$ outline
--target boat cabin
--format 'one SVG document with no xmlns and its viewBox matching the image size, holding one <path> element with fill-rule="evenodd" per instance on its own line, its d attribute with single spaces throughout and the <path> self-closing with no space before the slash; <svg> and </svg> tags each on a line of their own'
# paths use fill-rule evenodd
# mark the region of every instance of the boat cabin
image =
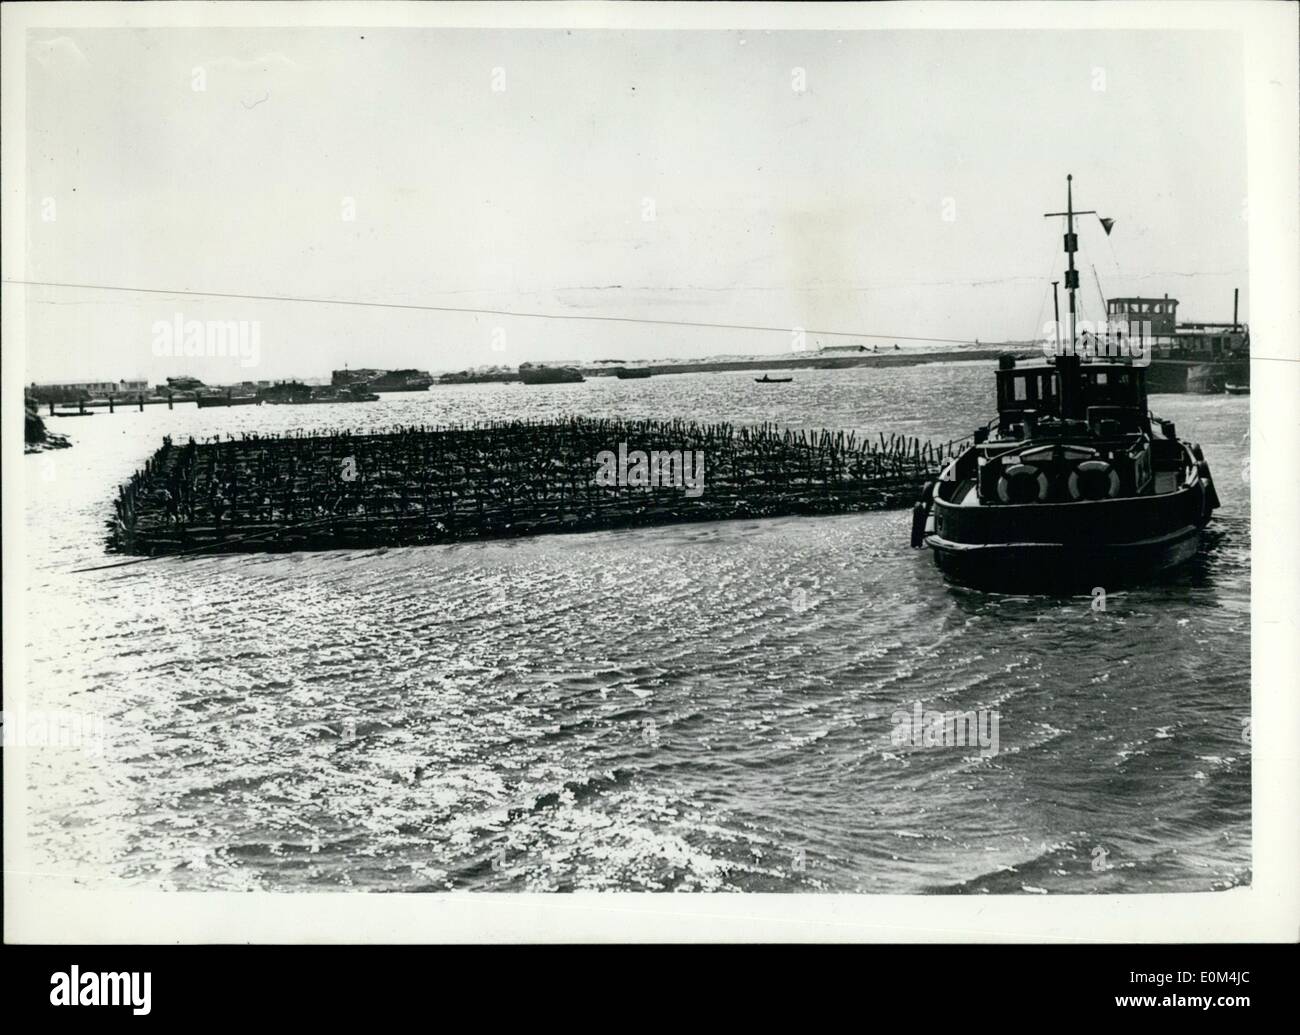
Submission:
<svg viewBox="0 0 1300 1035">
<path fill-rule="evenodd" d="M 1020 437 L 1040 424 L 1063 422 L 1057 431 L 1067 434 L 1077 433 L 1085 426 L 1092 434 L 1109 435 L 1147 430 L 1147 400 L 1144 369 L 1126 363 L 1080 362 L 1067 360 L 1058 363 L 1018 366 L 1007 356 L 997 372 L 998 431 L 1002 437 Z M 1068 372 L 1063 385 L 1062 370 Z"/>
<path fill-rule="evenodd" d="M 1107 322 L 1112 327 L 1116 327 L 1131 337 L 1154 338 L 1171 338 L 1176 332 L 1178 299 L 1171 299 L 1167 294 L 1162 298 L 1128 297 L 1107 299 Z"/>
<path fill-rule="evenodd" d="M 976 436 L 975 446 L 945 470 L 940 497 L 969 506 L 1078 501 L 1174 492 L 1187 461 L 1171 422 L 1153 421 L 1148 413 L 1144 368 L 1120 362 L 1087 362 L 1071 357 L 1019 366 L 1007 356 L 997 372 L 998 418 Z"/>
<path fill-rule="evenodd" d="M 1020 367 L 1005 365 L 997 371 L 997 405 L 1000 414 L 1015 414 L 1027 411 L 1059 414 L 1059 393 L 1057 389 L 1057 373 L 1054 366 L 1030 366 Z"/>
<path fill-rule="evenodd" d="M 1112 334 L 1119 340 L 1126 336 L 1146 343 L 1155 358 L 1204 360 L 1242 358 L 1249 356 L 1249 327 L 1236 320 L 1236 301 L 1232 322 L 1177 322 L 1178 299 L 1171 299 L 1167 294 L 1162 298 L 1126 297 L 1107 299 L 1107 342 Z"/>
<path fill-rule="evenodd" d="M 1249 327 L 1245 324 L 1207 323 L 1185 323 L 1179 325 L 1177 333 L 1168 349 L 1155 348 L 1152 355 L 1162 358 L 1185 358 L 1206 360 L 1248 358 L 1250 349 Z"/>
</svg>

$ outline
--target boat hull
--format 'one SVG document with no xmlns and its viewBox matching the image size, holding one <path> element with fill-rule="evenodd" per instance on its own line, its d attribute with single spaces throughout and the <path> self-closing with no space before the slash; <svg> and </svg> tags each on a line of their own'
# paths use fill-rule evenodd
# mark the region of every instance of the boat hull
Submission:
<svg viewBox="0 0 1300 1035">
<path fill-rule="evenodd" d="M 1150 580 L 1181 567 L 1199 552 L 1200 527 L 1188 526 L 1167 535 L 1146 540 L 1082 547 L 1058 543 L 959 544 L 933 536 L 927 537 L 926 544 L 932 548 L 937 567 L 952 580 L 978 588 L 1011 592 L 1028 592 L 1086 590 L 1096 587 L 1117 587 Z"/>
<path fill-rule="evenodd" d="M 521 370 L 519 380 L 526 385 L 538 385 L 576 383 L 581 383 L 586 380 L 580 373 L 572 369 L 545 368 L 544 371 L 532 371 L 526 372 Z"/>
<path fill-rule="evenodd" d="M 1205 483 L 1200 483 L 1166 495 L 1058 504 L 966 508 L 935 501 L 934 526 L 923 542 L 933 551 L 935 563 L 950 579 L 975 587 L 1010 592 L 1072 591 L 1125 585 L 1158 577 L 1188 563 L 1199 551 L 1201 533 L 1214 507 Z"/>
<path fill-rule="evenodd" d="M 1249 363 L 1248 359 L 1203 361 L 1156 357 L 1151 360 L 1146 372 L 1147 389 L 1151 393 L 1186 394 L 1217 394 L 1223 392 L 1226 383 L 1249 383 Z"/>
</svg>

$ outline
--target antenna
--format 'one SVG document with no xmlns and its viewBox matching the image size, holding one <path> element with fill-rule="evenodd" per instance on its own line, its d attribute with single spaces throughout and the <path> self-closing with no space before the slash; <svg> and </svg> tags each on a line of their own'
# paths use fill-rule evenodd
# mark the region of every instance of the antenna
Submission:
<svg viewBox="0 0 1300 1035">
<path fill-rule="evenodd" d="M 1057 289 L 1060 281 L 1052 281 L 1053 291 L 1054 319 L 1056 353 L 1059 358 L 1061 353 L 1060 320 L 1059 302 Z"/>
</svg>

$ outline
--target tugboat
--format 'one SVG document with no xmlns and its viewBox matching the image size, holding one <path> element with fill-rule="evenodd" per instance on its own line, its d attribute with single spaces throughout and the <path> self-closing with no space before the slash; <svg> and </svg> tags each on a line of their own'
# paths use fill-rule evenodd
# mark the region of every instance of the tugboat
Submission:
<svg viewBox="0 0 1300 1035">
<path fill-rule="evenodd" d="M 1178 438 L 1174 423 L 1149 414 L 1144 370 L 1138 355 L 1098 358 L 1079 348 L 1075 302 L 1079 281 L 1073 258 L 1078 246 L 1074 222 L 1079 213 L 1073 210 L 1071 176 L 1067 180 L 1067 212 L 1048 215 L 1066 217 L 1067 288 L 1069 295 L 1068 348 L 1057 347 L 1051 360 L 1017 365 L 1014 357 L 1001 356 L 996 376 L 998 416 L 974 432 L 973 445 L 944 466 L 937 479 L 925 487 L 913 511 L 912 546 L 932 549 L 937 566 L 952 580 L 981 588 L 1017 592 L 1064 591 L 1127 584 L 1167 572 L 1189 561 L 1198 552 L 1201 532 L 1220 503 L 1201 447 Z"/>
</svg>

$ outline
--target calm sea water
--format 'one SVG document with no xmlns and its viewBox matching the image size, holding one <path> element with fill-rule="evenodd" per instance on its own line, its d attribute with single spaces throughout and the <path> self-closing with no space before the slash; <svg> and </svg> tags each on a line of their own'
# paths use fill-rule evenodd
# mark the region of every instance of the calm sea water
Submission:
<svg viewBox="0 0 1300 1035">
<path fill-rule="evenodd" d="M 991 367 L 962 364 L 892 370 L 798 371 L 793 385 L 759 387 L 743 372 L 538 387 L 491 385 L 437 389 L 355 406 L 150 410 L 49 422 L 75 439 L 74 449 L 28 457 L 26 677 L 30 708 L 91 714 L 104 721 L 103 753 L 67 747 L 29 750 L 29 842 L 40 866 L 90 882 L 184 889 L 562 890 L 601 889 L 900 892 L 1136 892 L 1213 890 L 1250 882 L 1249 629 L 1250 528 L 1245 470 L 1248 398 L 1153 396 L 1152 408 L 1206 448 L 1223 502 L 1199 562 L 1171 583 L 1091 599 L 1000 596 L 946 586 L 925 553 L 908 549 L 909 513 L 748 521 L 443 547 L 310 554 L 168 559 L 78 576 L 71 569 L 104 562 L 103 527 L 115 489 L 169 433 L 176 436 L 576 413 L 761 422 L 951 439 L 991 415 Z M 894 713 L 922 708 L 997 714 L 999 750 L 893 744 Z"/>
</svg>

